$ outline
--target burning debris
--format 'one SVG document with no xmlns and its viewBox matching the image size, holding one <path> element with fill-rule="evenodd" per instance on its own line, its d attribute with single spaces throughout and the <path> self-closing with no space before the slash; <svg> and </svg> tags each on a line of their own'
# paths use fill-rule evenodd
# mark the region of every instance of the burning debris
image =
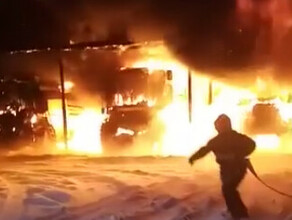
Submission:
<svg viewBox="0 0 292 220">
<path fill-rule="evenodd" d="M 45 94 L 40 88 L 37 81 L 32 78 L 13 78 L 2 77 L 0 83 L 0 101 L 1 105 L 0 116 L 0 129 L 1 149 L 5 151 L 9 150 L 16 149 L 26 145 L 32 145 L 36 148 L 44 147 L 45 141 L 54 143 L 55 139 L 55 132 L 53 127 L 50 123 L 46 113 L 47 109 Z"/>
</svg>

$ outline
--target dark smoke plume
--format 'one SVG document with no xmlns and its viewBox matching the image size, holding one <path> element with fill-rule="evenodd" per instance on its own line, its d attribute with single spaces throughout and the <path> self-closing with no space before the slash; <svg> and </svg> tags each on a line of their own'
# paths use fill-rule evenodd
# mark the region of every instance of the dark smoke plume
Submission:
<svg viewBox="0 0 292 220">
<path fill-rule="evenodd" d="M 243 77 L 247 75 L 254 75 L 255 71 L 272 67 L 277 77 L 286 77 L 292 67 L 290 63 L 292 34 L 291 28 L 291 1 L 287 0 L 202 0 L 189 1 L 173 0 L 139 0 L 97 2 L 88 0 L 83 2 L 83 10 L 79 10 L 79 16 L 83 13 L 83 22 L 85 30 L 90 30 L 91 36 L 96 39 L 106 36 L 110 24 L 122 22 L 127 25 L 127 29 L 132 39 L 136 41 L 151 40 L 165 40 L 172 53 L 185 64 L 201 72 L 209 73 L 219 76 L 231 77 L 235 73 L 237 79 L 239 73 Z M 74 36 L 78 39 L 86 38 L 86 31 L 77 28 Z"/>
<path fill-rule="evenodd" d="M 292 65 L 290 61 L 292 57 L 292 6 L 291 1 L 287 0 L 222 0 L 170 1 L 163 0 L 151 2 L 150 11 L 155 14 L 155 17 L 162 25 L 170 27 L 165 34 L 165 40 L 173 53 L 183 62 L 197 70 L 210 73 L 216 74 L 216 76 L 233 76 L 229 73 L 239 72 L 243 76 L 247 73 L 254 73 L 267 67 L 272 67 L 275 78 L 279 80 L 291 76 Z"/>
<path fill-rule="evenodd" d="M 13 31 L 13 42 L 19 42 L 19 47 L 27 43 L 33 46 L 35 41 L 42 45 L 46 36 L 53 36 L 66 42 L 70 40 L 77 42 L 97 40 L 106 40 L 114 24 L 126 24 L 123 28 L 129 31 L 130 38 L 135 41 L 154 40 L 165 40 L 172 53 L 180 60 L 187 65 L 198 71 L 228 78 L 249 75 L 255 75 L 267 68 L 271 69 L 276 79 L 283 79 L 283 81 L 291 76 L 292 64 L 291 60 L 292 54 L 292 31 L 291 0 L 184 0 L 138 0 L 127 0 L 123 1 L 115 0 L 100 1 L 88 0 L 55 0 L 47 1 L 25 0 L 31 2 L 37 2 L 42 10 L 34 10 L 37 15 L 46 8 L 44 15 L 47 21 L 42 22 L 37 19 L 30 19 L 34 16 L 27 17 L 25 29 L 16 28 L 22 23 L 11 18 L 7 12 L 3 20 L 10 21 L 11 25 L 6 25 L 14 30 L 26 30 L 17 34 Z M 60 19 L 60 24 L 67 23 L 63 36 L 58 26 L 54 26 L 56 19 Z M 1 37 L 5 36 L 5 40 L 9 39 L 10 33 L 7 27 Z M 13 14 L 21 15 L 25 12 L 18 13 L 19 8 Z M 12 5 L 7 11 L 12 11 Z M 56 31 L 52 27 L 57 27 Z M 20 38 L 22 34 L 25 38 Z M 19 35 L 20 40 L 16 39 Z M 2 44 L 5 46 L 10 44 Z"/>
<path fill-rule="evenodd" d="M 158 17 L 163 22 L 167 22 L 173 25 L 167 34 L 166 41 L 173 52 L 176 55 L 183 61 L 196 69 L 209 72 L 232 71 L 248 67 L 254 65 L 257 46 L 257 41 L 261 28 L 265 27 L 257 17 L 256 14 L 252 14 L 251 20 L 247 25 L 241 24 L 240 16 L 237 12 L 237 5 L 235 0 L 198 0 L 194 1 L 160 1 L 152 4 Z"/>
</svg>

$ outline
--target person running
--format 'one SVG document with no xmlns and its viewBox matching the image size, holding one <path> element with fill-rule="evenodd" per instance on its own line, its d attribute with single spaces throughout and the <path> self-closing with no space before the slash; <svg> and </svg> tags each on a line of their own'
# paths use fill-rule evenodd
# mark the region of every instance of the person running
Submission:
<svg viewBox="0 0 292 220">
<path fill-rule="evenodd" d="M 247 219 L 249 216 L 248 211 L 241 198 L 237 188 L 245 176 L 247 171 L 247 167 L 248 161 L 247 157 L 255 150 L 256 146 L 255 142 L 251 138 L 232 129 L 231 119 L 226 115 L 222 114 L 215 120 L 214 124 L 217 131 L 218 135 L 211 139 L 207 144 L 207 145 L 201 148 L 189 158 L 189 163 L 192 165 L 197 160 L 207 155 L 208 153 L 213 152 L 220 167 L 220 174 L 222 186 L 222 190 L 223 196 L 225 200 L 228 211 L 233 219 Z"/>
</svg>

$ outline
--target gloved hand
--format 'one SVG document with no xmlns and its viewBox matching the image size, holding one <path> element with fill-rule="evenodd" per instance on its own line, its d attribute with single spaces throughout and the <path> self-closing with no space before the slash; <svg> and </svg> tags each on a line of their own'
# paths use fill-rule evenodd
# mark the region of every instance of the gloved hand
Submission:
<svg viewBox="0 0 292 220">
<path fill-rule="evenodd" d="M 191 166 L 194 164 L 194 160 L 191 156 L 188 161 Z"/>
</svg>

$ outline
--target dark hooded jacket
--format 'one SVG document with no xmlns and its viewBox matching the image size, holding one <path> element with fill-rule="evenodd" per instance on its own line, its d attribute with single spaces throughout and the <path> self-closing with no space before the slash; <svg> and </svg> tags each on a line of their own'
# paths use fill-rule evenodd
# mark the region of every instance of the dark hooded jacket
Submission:
<svg viewBox="0 0 292 220">
<path fill-rule="evenodd" d="M 209 141 L 206 146 L 199 149 L 193 156 L 192 154 L 191 160 L 195 160 L 199 159 L 203 157 L 207 154 L 212 151 L 216 158 L 217 163 L 221 165 L 228 163 L 235 163 L 243 161 L 255 150 L 256 144 L 252 139 L 247 136 L 237 132 L 233 130 L 231 130 L 221 133 L 220 133 Z"/>
</svg>

